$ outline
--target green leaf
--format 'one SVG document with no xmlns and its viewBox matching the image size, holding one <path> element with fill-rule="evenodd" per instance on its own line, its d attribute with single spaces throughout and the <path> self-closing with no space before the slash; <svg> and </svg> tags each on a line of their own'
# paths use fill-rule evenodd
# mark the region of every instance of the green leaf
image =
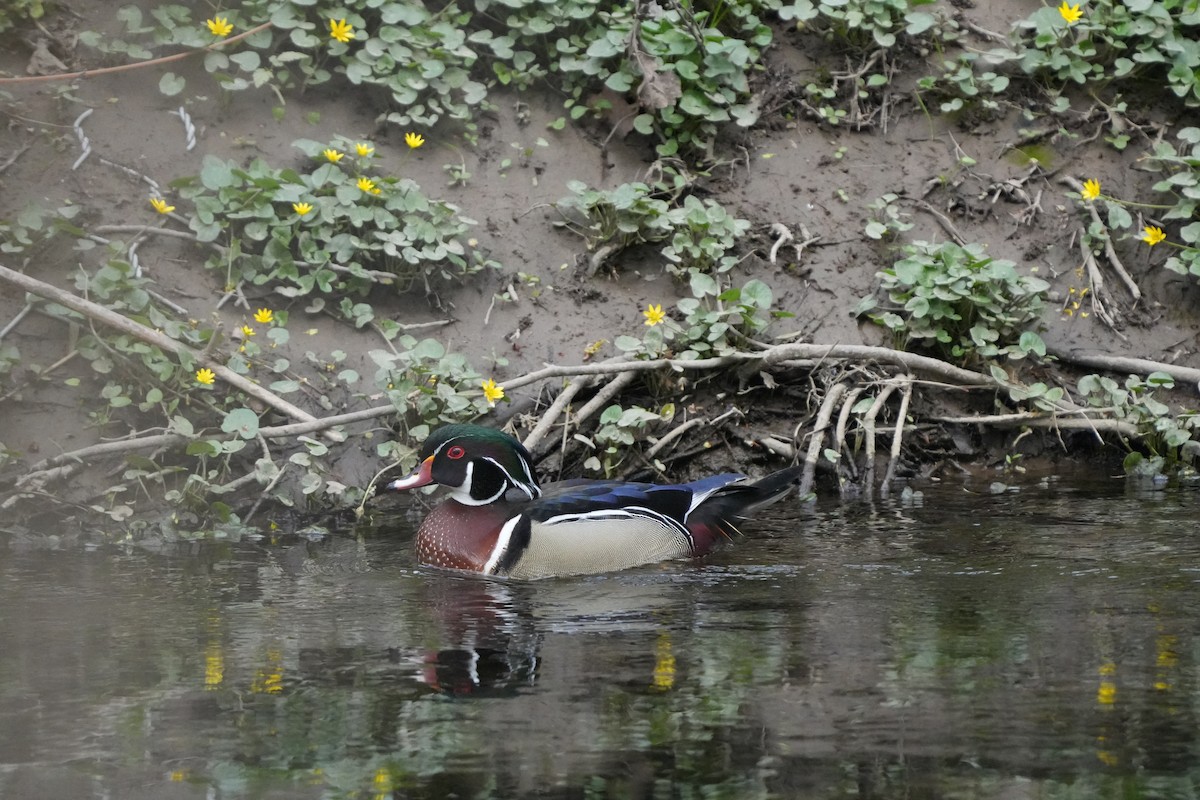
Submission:
<svg viewBox="0 0 1200 800">
<path fill-rule="evenodd" d="M 1046 356 L 1046 345 L 1040 336 L 1036 333 L 1030 331 L 1026 331 L 1021 334 L 1018 345 L 1021 350 L 1026 353 L 1032 352 L 1041 357 Z"/>
<path fill-rule="evenodd" d="M 167 72 L 162 75 L 159 84 L 159 89 L 162 94 L 169 97 L 174 96 L 182 92 L 186 85 L 186 80 L 172 72 Z"/>
<path fill-rule="evenodd" d="M 245 408 L 239 408 L 231 411 L 226 415 L 222 423 L 222 431 L 229 433 L 235 433 L 243 439 L 252 439 L 258 434 L 259 426 L 258 416 L 252 410 Z"/>
</svg>

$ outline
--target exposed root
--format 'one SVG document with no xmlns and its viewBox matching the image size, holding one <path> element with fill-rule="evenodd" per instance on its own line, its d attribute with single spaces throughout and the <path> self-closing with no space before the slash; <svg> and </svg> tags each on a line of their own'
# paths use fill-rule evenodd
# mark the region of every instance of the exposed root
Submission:
<svg viewBox="0 0 1200 800">
<path fill-rule="evenodd" d="M 804 460 L 804 465 L 798 490 L 800 498 L 807 498 L 811 493 L 814 481 L 817 462 L 821 454 L 826 431 L 829 427 L 829 421 L 842 396 L 846 393 L 847 387 L 841 383 L 837 383 L 829 389 L 819 409 Z"/>
</svg>

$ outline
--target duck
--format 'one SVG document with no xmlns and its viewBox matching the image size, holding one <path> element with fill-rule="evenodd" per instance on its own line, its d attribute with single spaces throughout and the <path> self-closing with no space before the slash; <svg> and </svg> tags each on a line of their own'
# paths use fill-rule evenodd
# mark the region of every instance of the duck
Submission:
<svg viewBox="0 0 1200 800">
<path fill-rule="evenodd" d="M 753 481 L 739 473 L 725 473 L 677 485 L 593 479 L 573 479 L 540 485 L 529 450 L 506 432 L 476 424 L 458 423 L 437 428 L 422 444 L 416 469 L 408 476 L 387 482 L 385 492 L 401 492 L 435 484 L 448 488 L 450 496 L 427 513 L 416 534 L 416 560 L 423 565 L 526 580 L 612 572 L 668 560 L 700 557 L 739 532 L 737 524 L 755 511 L 785 496 L 798 480 L 802 467 L 793 466 Z"/>
</svg>

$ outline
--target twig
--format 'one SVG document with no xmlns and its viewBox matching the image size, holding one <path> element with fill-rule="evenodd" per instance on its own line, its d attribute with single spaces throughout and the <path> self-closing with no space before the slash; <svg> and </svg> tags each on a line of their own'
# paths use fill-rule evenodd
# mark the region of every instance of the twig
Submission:
<svg viewBox="0 0 1200 800">
<path fill-rule="evenodd" d="M 904 390 L 896 420 L 888 465 L 885 474 L 880 490 L 880 497 L 886 499 L 890 492 L 890 485 L 894 476 L 895 468 L 900 456 L 903 430 L 904 425 L 913 390 L 913 383 L 910 379 L 902 378 Z"/>
<path fill-rule="evenodd" d="M 1136 426 L 1128 421 L 1106 418 L 1064 418 L 1040 412 L 1027 412 L 1001 415 L 955 416 L 930 417 L 931 421 L 949 424 L 983 424 L 996 427 L 1007 428 L 1027 426 L 1041 428 L 1078 429 L 1114 433 L 1131 438 L 1136 438 L 1140 435 Z"/>
<path fill-rule="evenodd" d="M 1091 303 L 1093 311 L 1110 329 L 1124 340 L 1128 341 L 1116 328 L 1116 320 L 1107 307 L 1106 300 L 1109 295 L 1105 287 L 1105 280 L 1093 253 L 1085 242 L 1084 233 L 1081 229 L 1077 236 L 1083 266 L 1089 280 L 1088 290 L 1091 297 Z"/>
<path fill-rule="evenodd" d="M 799 497 L 803 499 L 808 498 L 811 493 L 815 477 L 815 471 L 820 454 L 826 431 L 829 427 L 829 421 L 841 397 L 847 390 L 845 384 L 839 383 L 830 388 L 819 409 L 805 456 L 803 469 L 798 490 Z"/>
<path fill-rule="evenodd" d="M 33 308 L 33 302 L 27 301 L 23 308 L 17 314 L 3 329 L 0 329 L 0 341 L 18 325 Z"/>
<path fill-rule="evenodd" d="M 794 240 L 794 236 L 788 227 L 779 222 L 774 222 L 770 227 L 770 235 L 777 237 L 769 252 L 769 259 L 770 263 L 775 264 L 777 260 L 777 253 L 781 246 L 787 242 Z"/>
<path fill-rule="evenodd" d="M 706 425 L 710 428 L 714 428 L 731 416 L 740 415 L 744 412 L 734 406 L 710 421 L 703 417 L 696 417 L 679 425 L 663 436 L 650 448 L 646 451 L 645 456 L 647 460 L 653 459 L 670 443 L 692 428 L 702 425 Z"/>
<path fill-rule="evenodd" d="M 575 396 L 580 391 L 594 379 L 590 376 L 580 376 L 572 380 L 565 386 L 542 416 L 538 423 L 526 438 L 523 443 L 526 448 L 532 452 L 555 424 L 559 416 Z"/>
<path fill-rule="evenodd" d="M 243 39 L 272 26 L 272 22 L 267 22 L 240 34 L 222 40 L 202 48 L 198 48 L 164 57 L 134 63 L 74 72 L 49 75 L 27 76 L 8 78 L 0 78 L 0 85 L 40 82 L 56 80 L 71 80 L 155 66 L 181 60 L 197 54 L 215 50 Z"/>
<path fill-rule="evenodd" d="M 953 238 L 955 242 L 961 246 L 965 246 L 967 242 L 948 217 L 925 200 L 915 200 L 914 205 L 932 215 L 942 228 Z"/>
<path fill-rule="evenodd" d="M 577 428 L 584 422 L 608 404 L 613 398 L 627 387 L 636 378 L 637 372 L 624 372 L 619 374 L 598 391 L 574 416 L 574 421 Z"/>
<path fill-rule="evenodd" d="M 17 149 L 2 163 L 0 163 L 0 173 L 2 173 L 15 163 L 21 155 L 25 153 L 32 145 L 31 143 L 27 142 Z"/>
<path fill-rule="evenodd" d="M 863 422 L 865 434 L 865 468 L 864 491 L 869 498 L 874 490 L 874 480 L 876 441 L 875 442 L 876 419 L 887 400 L 896 388 L 896 383 L 888 381 L 883 387 L 865 416 Z"/>
<path fill-rule="evenodd" d="M 1085 202 L 1084 204 L 1094 222 L 1102 232 L 1106 256 L 1110 264 L 1134 299 L 1135 303 L 1140 299 L 1141 293 L 1139 288 L 1123 265 L 1116 253 L 1108 228 L 1101 219 L 1094 202 Z M 1071 176 L 1063 175 L 1059 177 L 1059 182 L 1067 185 L 1074 190 L 1082 194 L 1084 189 L 1083 184 Z"/>
<path fill-rule="evenodd" d="M 0 279 L 16 285 L 35 295 L 49 299 L 107 326 L 128 334 L 177 355 L 185 356 L 210 368 L 221 379 L 235 388 L 259 400 L 286 415 L 302 422 L 316 422 L 315 417 L 259 385 L 254 383 L 220 363 L 204 357 L 188 346 L 102 306 L 3 266 L 0 266 Z"/>
<path fill-rule="evenodd" d="M 1200 369 L 1145 359 L 1093 353 L 1083 353 L 1071 352 L 1055 349 L 1051 355 L 1062 361 L 1085 367 L 1096 368 L 1119 373 L 1133 373 L 1147 375 L 1157 371 L 1167 373 L 1178 381 L 1190 383 L 1200 389 Z"/>
<path fill-rule="evenodd" d="M 851 390 L 846 397 L 840 411 L 836 429 L 834 447 L 841 453 L 846 450 L 845 437 L 849 416 L 863 391 L 864 387 L 858 386 Z M 847 457 L 843 460 L 852 479 L 857 479 L 857 469 L 853 457 Z M 839 496 L 846 497 L 849 487 L 845 481 L 839 480 Z"/>
</svg>

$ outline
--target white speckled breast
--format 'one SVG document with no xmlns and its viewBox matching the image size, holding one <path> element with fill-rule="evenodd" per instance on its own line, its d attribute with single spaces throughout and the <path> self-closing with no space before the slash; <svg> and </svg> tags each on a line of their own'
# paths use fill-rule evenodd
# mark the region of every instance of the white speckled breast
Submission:
<svg viewBox="0 0 1200 800">
<path fill-rule="evenodd" d="M 444 568 L 482 571 L 494 548 L 500 528 L 506 519 L 514 513 L 504 502 L 485 506 L 466 506 L 450 498 L 432 510 L 422 523 L 416 537 L 417 559 L 421 563 Z"/>
</svg>

